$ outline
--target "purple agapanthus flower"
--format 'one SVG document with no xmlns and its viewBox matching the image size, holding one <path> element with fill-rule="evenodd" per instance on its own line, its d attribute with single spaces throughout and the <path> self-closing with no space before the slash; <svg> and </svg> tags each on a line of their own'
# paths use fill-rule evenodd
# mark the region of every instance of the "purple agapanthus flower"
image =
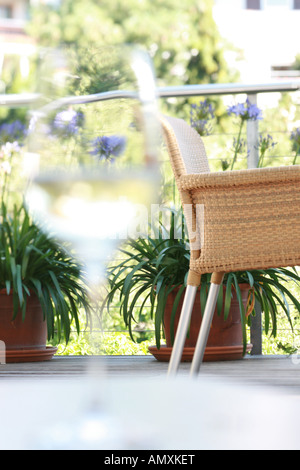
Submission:
<svg viewBox="0 0 300 470">
<path fill-rule="evenodd" d="M 290 135 L 290 140 L 291 138 L 292 143 L 299 147 L 300 147 L 300 128 L 297 128 L 293 130 Z"/>
<path fill-rule="evenodd" d="M 26 127 L 21 121 L 17 120 L 16 121 L 9 123 L 5 123 L 0 126 L 0 142 L 3 143 L 19 141 L 19 142 L 23 140 L 24 136 L 25 137 L 27 132 Z"/>
<path fill-rule="evenodd" d="M 190 123 L 193 128 L 202 136 L 208 135 L 212 132 L 212 127 L 210 122 L 214 117 L 214 112 L 212 104 L 205 100 L 199 103 L 199 105 L 195 104 L 191 104 L 190 117 Z"/>
<path fill-rule="evenodd" d="M 90 152 L 90 154 L 97 157 L 101 160 L 114 161 L 116 157 L 120 156 L 124 152 L 126 145 L 126 139 L 124 136 L 114 135 L 109 136 L 104 136 L 95 138 L 91 143 L 92 149 Z"/>
<path fill-rule="evenodd" d="M 242 153 L 246 150 L 247 144 L 245 140 L 245 139 L 240 138 L 238 139 L 234 137 L 233 140 L 233 150 L 238 154 L 244 154 Z"/>
<path fill-rule="evenodd" d="M 261 151 L 261 152 L 265 152 L 270 149 L 274 147 L 278 143 L 274 142 L 274 141 L 273 137 L 269 134 L 268 134 L 265 136 L 261 134 L 260 133 L 259 140 L 259 147 Z"/>
<path fill-rule="evenodd" d="M 263 167 L 264 163 L 264 158 L 267 152 L 268 151 L 275 147 L 276 143 L 273 138 L 270 134 L 264 135 L 260 134 L 259 138 L 259 142 L 258 146 L 260 155 L 259 158 L 258 167 Z"/>
<path fill-rule="evenodd" d="M 261 109 L 256 106 L 255 104 L 251 104 L 248 98 L 245 103 L 239 103 L 235 105 L 228 107 L 227 111 L 229 115 L 233 114 L 236 116 L 240 117 L 243 121 L 248 120 L 261 120 L 262 118 L 262 113 Z"/>
<path fill-rule="evenodd" d="M 51 133 L 52 133 L 61 137 L 69 137 L 73 135 L 77 135 L 81 126 L 83 125 L 84 121 L 84 117 L 83 113 L 79 111 L 74 111 L 73 109 L 69 109 L 60 112 L 56 115 L 52 123 Z"/>
<path fill-rule="evenodd" d="M 292 149 L 295 153 L 295 156 L 293 162 L 294 166 L 297 163 L 298 157 L 300 154 L 300 128 L 298 127 L 291 132 L 290 137 L 290 138 L 292 142 Z"/>
</svg>

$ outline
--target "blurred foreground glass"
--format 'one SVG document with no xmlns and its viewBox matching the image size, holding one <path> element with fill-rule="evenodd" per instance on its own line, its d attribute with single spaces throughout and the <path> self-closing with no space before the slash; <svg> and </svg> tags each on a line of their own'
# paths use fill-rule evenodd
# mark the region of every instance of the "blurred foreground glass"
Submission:
<svg viewBox="0 0 300 470">
<path fill-rule="evenodd" d="M 35 173 L 27 194 L 27 202 L 34 216 L 45 224 L 63 240 L 72 242 L 79 258 L 85 262 L 90 282 L 94 284 L 103 268 L 103 262 L 119 240 L 124 239 L 133 223 L 140 205 L 148 207 L 155 202 L 156 186 L 158 179 L 157 156 L 159 136 L 155 95 L 155 85 L 151 64 L 145 54 L 132 48 L 109 48 L 98 51 L 53 51 L 45 56 L 40 71 L 41 102 L 38 110 L 33 114 L 30 126 L 29 151 L 32 155 L 31 162 L 39 160 L 39 166 L 31 170 Z"/>
<path fill-rule="evenodd" d="M 94 300 L 97 300 L 98 293 L 104 280 L 105 264 L 119 243 L 134 233 L 141 207 L 148 211 L 157 200 L 159 177 L 158 160 L 159 134 L 155 81 L 151 63 L 145 53 L 132 47 L 110 47 L 99 50 L 60 50 L 46 51 L 39 68 L 40 98 L 38 107 L 32 113 L 28 143 L 27 170 L 30 180 L 26 196 L 26 202 L 34 218 L 61 241 L 70 243 L 71 248 L 84 267 Z M 102 378 L 93 370 L 95 380 L 90 398 L 90 405 L 99 404 Z M 91 439 L 77 444 L 83 447 L 107 445 L 107 439 L 95 441 L 95 434 Z M 99 419 L 96 426 L 94 413 L 92 429 L 103 429 Z M 79 424 L 83 429 L 87 422 Z"/>
</svg>

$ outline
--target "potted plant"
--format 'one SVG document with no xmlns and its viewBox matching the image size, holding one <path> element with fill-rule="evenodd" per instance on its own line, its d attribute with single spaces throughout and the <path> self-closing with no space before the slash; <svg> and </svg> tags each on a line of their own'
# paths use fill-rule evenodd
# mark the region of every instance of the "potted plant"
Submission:
<svg viewBox="0 0 300 470">
<path fill-rule="evenodd" d="M 63 340 L 68 344 L 73 320 L 78 334 L 80 330 L 79 321 L 79 313 L 82 308 L 89 317 L 89 300 L 82 273 L 79 265 L 64 247 L 60 245 L 31 220 L 26 209 L 23 204 L 19 207 L 15 206 L 12 214 L 8 214 L 3 202 L 1 208 L 2 222 L 0 229 L 0 254 L 1 258 L 0 269 L 0 338 L 6 345 L 6 362 L 37 361 L 51 359 L 57 348 L 46 347 L 47 340 L 52 340 L 57 331 L 59 341 Z"/>
<path fill-rule="evenodd" d="M 8 142 L 19 136 L 13 135 L 14 126 L 5 126 L 6 134 L 0 126 L 0 139 L 2 143 L 0 150 L 0 214 L 1 218 L 0 233 L 0 339 L 5 346 L 6 354 L 6 362 L 38 361 L 51 359 L 57 350 L 46 345 L 57 333 L 59 340 L 68 342 L 73 322 L 79 334 L 79 317 L 81 309 L 85 312 L 88 320 L 90 311 L 89 297 L 80 265 L 68 251 L 66 246 L 60 244 L 41 227 L 32 220 L 24 204 L 22 192 L 14 189 L 12 184 L 22 177 L 21 160 L 22 147 L 16 141 Z"/>
<path fill-rule="evenodd" d="M 154 320 L 156 345 L 149 349 L 158 360 L 169 360 L 185 289 L 186 279 L 189 267 L 190 251 L 183 229 L 181 238 L 174 237 L 174 229 L 178 215 L 175 211 L 171 211 L 169 227 L 161 225 L 161 229 L 156 237 L 147 235 L 136 240 L 129 240 L 124 248 L 120 250 L 122 259 L 108 267 L 108 292 L 101 306 L 109 309 L 112 302 L 119 302 L 119 309 L 133 341 L 134 339 L 134 327 L 144 316 L 146 302 L 150 303 L 150 318 Z M 251 319 L 255 312 L 253 308 L 257 299 L 265 316 L 265 328 L 267 333 L 271 330 L 272 335 L 276 337 L 278 308 L 280 306 L 291 323 L 289 303 L 294 304 L 299 311 L 300 304 L 285 286 L 287 279 L 299 284 L 300 278 L 295 271 L 284 269 L 269 269 L 231 273 L 225 276 L 223 288 L 220 292 L 213 325 L 204 360 L 227 360 L 241 357 L 252 348 L 247 343 L 247 325 L 251 325 Z M 183 360 L 191 360 L 193 352 L 201 321 L 201 314 L 204 310 L 210 281 L 210 275 L 203 275 L 202 279 L 183 356 Z M 163 335 L 167 340 L 167 346 L 160 343 Z M 219 337 L 215 336 L 213 330 L 219 333 Z M 181 220 L 182 214 L 178 213 Z"/>
</svg>

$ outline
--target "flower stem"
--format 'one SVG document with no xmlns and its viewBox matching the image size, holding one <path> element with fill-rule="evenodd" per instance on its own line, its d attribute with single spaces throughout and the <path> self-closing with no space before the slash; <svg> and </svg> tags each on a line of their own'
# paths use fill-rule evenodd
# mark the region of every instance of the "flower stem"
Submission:
<svg viewBox="0 0 300 470">
<path fill-rule="evenodd" d="M 297 146 L 297 150 L 296 148 L 295 156 L 293 161 L 293 165 L 297 165 L 296 164 L 299 154 L 300 147 L 298 144 Z"/>
<path fill-rule="evenodd" d="M 236 143 L 234 152 L 234 156 L 232 162 L 230 170 L 233 170 L 233 168 L 236 162 L 237 158 L 238 151 L 240 146 L 240 141 L 243 127 L 244 123 L 244 119 L 241 119 L 241 121 L 238 135 Z"/>
<path fill-rule="evenodd" d="M 261 152 L 258 163 L 258 168 L 261 168 L 263 165 L 263 163 L 265 152 Z"/>
</svg>

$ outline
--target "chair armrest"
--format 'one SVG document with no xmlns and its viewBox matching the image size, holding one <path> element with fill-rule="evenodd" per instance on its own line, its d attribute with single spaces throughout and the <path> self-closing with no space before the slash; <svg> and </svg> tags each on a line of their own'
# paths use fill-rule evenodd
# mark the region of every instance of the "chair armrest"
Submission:
<svg viewBox="0 0 300 470">
<path fill-rule="evenodd" d="M 261 185 L 271 183 L 279 183 L 296 181 L 300 181 L 300 165 L 295 166 L 286 166 L 270 168 L 243 170 L 224 172 L 219 172 L 200 174 L 191 174 L 181 176 L 177 182 L 179 189 L 184 190 L 190 190 L 203 188 L 218 187 L 223 188 L 229 186 Z"/>
<path fill-rule="evenodd" d="M 203 216 L 196 218 L 196 242 L 201 241 L 200 250 L 200 254 L 197 259 L 191 261 L 191 269 L 200 273 L 222 271 L 226 272 L 238 270 L 253 269 L 261 269 L 269 267 L 300 266 L 300 166 L 287 166 L 282 167 L 201 174 L 193 174 L 181 176 L 177 182 L 185 206 L 192 200 L 193 207 L 200 208 L 199 213 Z M 192 225 L 188 223 L 190 233 Z"/>
</svg>

